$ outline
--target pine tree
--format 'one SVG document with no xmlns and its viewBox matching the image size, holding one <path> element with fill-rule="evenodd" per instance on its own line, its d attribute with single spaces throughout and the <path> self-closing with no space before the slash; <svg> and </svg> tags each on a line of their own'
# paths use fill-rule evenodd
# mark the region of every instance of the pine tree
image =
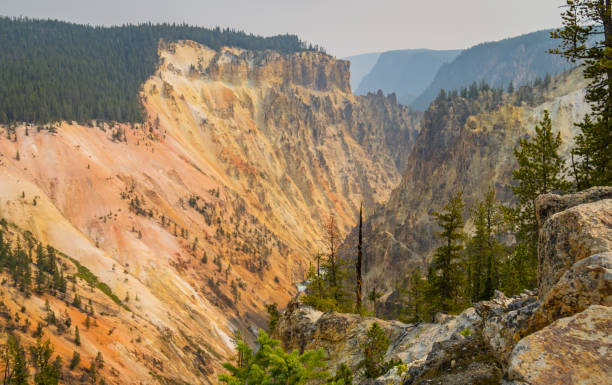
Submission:
<svg viewBox="0 0 612 385">
<path fill-rule="evenodd" d="M 389 339 L 378 323 L 374 322 L 366 335 L 366 340 L 362 346 L 364 353 L 364 360 L 362 364 L 367 378 L 375 378 L 385 373 L 385 355 L 390 343 Z"/>
<path fill-rule="evenodd" d="M 94 362 L 91 362 L 90 365 L 89 370 L 88 368 L 87 373 L 90 379 L 95 384 L 98 378 L 98 371 L 96 366 Z"/>
<path fill-rule="evenodd" d="M 78 326 L 75 326 L 75 337 L 74 341 L 77 346 L 79 346 L 81 345 L 79 329 Z"/>
<path fill-rule="evenodd" d="M 533 203 L 538 195 L 554 191 L 566 192 L 571 185 L 563 177 L 566 170 L 565 163 L 558 153 L 562 141 L 559 133 L 553 134 L 549 112 L 545 109 L 543 119 L 535 128 L 535 137 L 520 140 L 520 147 L 513 151 L 520 168 L 513 171 L 513 177 L 518 182 L 518 186 L 513 186 L 513 191 L 522 203 L 529 202 Z"/>
<path fill-rule="evenodd" d="M 18 336 L 11 333 L 8 333 L 7 342 L 3 347 L 2 357 L 4 362 L 4 369 L 3 384 L 18 385 L 27 385 L 29 376 L 28 367 L 25 351 L 21 344 Z"/>
<path fill-rule="evenodd" d="M 353 374 L 351 370 L 346 363 L 341 363 L 339 367 L 336 370 L 335 376 L 327 380 L 326 385 L 353 385 Z"/>
<path fill-rule="evenodd" d="M 432 213 L 438 219 L 438 225 L 442 230 L 438 235 L 442 243 L 436 250 L 429 268 L 427 280 L 428 282 L 427 299 L 430 303 L 432 314 L 439 310 L 446 311 L 458 310 L 461 297 L 460 289 L 463 283 L 463 274 L 460 268 L 463 246 L 463 223 L 462 212 L 464 205 L 461 191 L 445 205 L 443 213 L 436 212 Z"/>
<path fill-rule="evenodd" d="M 494 190 L 490 188 L 486 194 L 485 199 L 477 203 L 472 211 L 472 219 L 475 229 L 475 233 L 470 239 L 466 247 L 468 279 L 468 290 L 471 301 L 475 302 L 481 300 L 489 299 L 493 296 L 494 292 L 499 286 L 499 273 L 498 268 L 504 249 L 503 245 L 495 238 L 500 229 L 502 223 L 500 210 L 496 203 Z"/>
<path fill-rule="evenodd" d="M 589 80 L 586 96 L 587 101 L 591 104 L 592 113 L 587 115 L 582 123 L 576 124 L 582 132 L 575 138 L 576 146 L 572 152 L 573 161 L 572 168 L 578 190 L 597 185 L 612 185 L 612 3 L 608 1 L 580 0 L 567 0 L 562 15 L 563 27 L 551 33 L 551 37 L 561 39 L 560 47 L 550 51 L 565 57 L 572 62 L 580 61 L 583 66 L 585 78 Z"/>
<path fill-rule="evenodd" d="M 336 224 L 335 218 L 331 217 L 325 225 L 326 239 L 327 245 L 329 249 L 329 253 L 325 259 L 321 259 L 321 255 L 317 254 L 317 268 L 311 265 L 309 271 L 307 278 L 309 284 L 302 302 L 308 305 L 312 306 L 319 310 L 326 311 L 333 310 L 341 312 L 349 312 L 354 310 L 354 303 L 350 300 L 350 296 L 346 289 L 345 284 L 347 274 L 337 255 L 338 244 L 340 240 L 339 231 Z"/>
<path fill-rule="evenodd" d="M 360 206 L 359 218 L 358 241 L 358 249 L 356 265 L 356 293 L 355 291 L 356 299 L 356 312 L 361 314 L 362 308 L 362 262 L 363 258 L 362 245 L 362 233 L 363 211 L 363 203 Z"/>
<path fill-rule="evenodd" d="M 98 352 L 95 359 L 95 362 L 98 369 L 102 369 L 104 366 L 104 360 L 103 356 L 101 352 Z"/>
<path fill-rule="evenodd" d="M 45 277 L 44 273 L 40 267 L 39 267 L 36 272 L 35 280 L 36 284 L 36 291 L 38 294 L 42 294 L 44 290 L 45 284 Z"/>
<path fill-rule="evenodd" d="M 43 271 L 47 271 L 47 260 L 46 255 L 41 243 L 38 243 L 36 253 L 37 258 L 36 263 L 37 267 L 41 270 Z"/>
<path fill-rule="evenodd" d="M 417 266 L 410 274 L 410 279 L 408 287 L 408 317 L 407 322 L 418 322 L 422 320 L 423 310 L 422 305 L 424 292 L 423 294 L 424 283 L 421 275 L 421 271 Z"/>
<path fill-rule="evenodd" d="M 39 337 L 36 346 L 31 347 L 31 354 L 36 372 L 34 380 L 36 385 L 58 385 L 61 369 L 61 359 L 58 355 L 55 361 L 51 362 L 51 357 L 54 351 L 54 350 L 49 340 L 47 340 L 43 343 Z"/>
<path fill-rule="evenodd" d="M 340 273 L 339 265 L 336 253 L 337 253 L 337 245 L 339 241 L 339 231 L 334 216 L 331 216 L 326 224 L 326 233 L 329 250 L 328 261 L 328 269 L 327 274 L 329 277 L 330 288 L 332 289 L 334 298 L 337 300 L 339 294 L 337 289 L 340 279 L 339 275 Z"/>
<path fill-rule="evenodd" d="M 72 370 L 77 367 L 80 362 L 80 355 L 77 351 L 73 351 L 73 355 L 72 357 L 69 365 L 69 369 Z"/>
<path fill-rule="evenodd" d="M 58 285 L 57 285 L 60 292 L 65 293 L 66 293 L 67 287 L 67 282 L 64 276 L 63 269 L 60 273 L 60 276 L 58 281 Z"/>
<path fill-rule="evenodd" d="M 276 325 L 280 317 L 280 313 L 278 310 L 276 303 L 271 303 L 273 304 L 266 304 L 265 307 L 269 317 L 268 322 L 268 331 L 271 335 L 273 333 L 276 327 Z"/>
<path fill-rule="evenodd" d="M 567 192 L 572 185 L 564 179 L 566 168 L 563 160 L 558 153 L 562 141 L 559 133 L 553 135 L 551 121 L 548 111 L 544 111 L 544 117 L 535 128 L 535 135 L 530 138 L 524 138 L 520 140 L 520 147 L 513 150 L 519 167 L 512 172 L 516 185 L 512 186 L 513 193 L 518 200 L 518 207 L 513 210 L 512 219 L 518 246 L 514 249 L 513 262 L 519 273 L 520 281 L 519 285 L 523 288 L 533 288 L 535 284 L 535 275 L 537 267 L 537 252 L 538 226 L 536 218 L 535 201 L 538 195 L 553 192 Z"/>
<path fill-rule="evenodd" d="M 301 354 L 296 350 L 287 354 L 280 346 L 280 341 L 271 338 L 261 329 L 257 339 L 258 350 L 254 352 L 241 338 L 237 338 L 238 361 L 236 366 L 228 362 L 223 365 L 229 373 L 220 375 L 218 381 L 232 385 L 250 385 L 279 384 L 296 385 L 308 383 L 309 380 L 324 379 L 330 375 L 322 369 L 326 367 L 324 360 L 325 355 L 322 349 L 316 350 L 307 350 Z"/>
<path fill-rule="evenodd" d="M 75 293 L 72 305 L 77 308 L 80 308 L 81 304 L 81 300 L 78 294 Z"/>
</svg>

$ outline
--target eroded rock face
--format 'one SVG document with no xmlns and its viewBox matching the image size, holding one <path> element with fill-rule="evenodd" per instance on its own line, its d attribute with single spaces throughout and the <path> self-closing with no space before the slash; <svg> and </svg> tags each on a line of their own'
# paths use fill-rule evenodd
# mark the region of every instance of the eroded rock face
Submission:
<svg viewBox="0 0 612 385">
<path fill-rule="evenodd" d="M 612 308 L 605 306 L 593 305 L 583 312 L 570 317 L 563 318 L 541 330 L 521 340 L 514 349 L 510 361 L 510 365 L 507 372 L 508 379 L 516 381 L 523 381 L 533 385 L 542 384 L 609 384 L 612 377 L 612 314 Z"/>
<path fill-rule="evenodd" d="M 539 262 L 538 269 L 538 294 L 542 299 L 559 280 L 563 274 L 577 262 L 594 254 L 601 253 L 612 250 L 612 199 L 605 199 L 599 201 L 578 205 L 552 215 L 545 220 L 540 229 L 538 251 Z M 554 205 L 549 203 L 559 201 L 551 196 L 549 199 L 538 199 L 540 218 L 544 219 L 544 212 L 551 211 Z M 571 202 L 573 196 L 569 196 L 564 200 Z M 585 198 L 589 198 L 589 194 L 579 194 Z M 588 190 L 597 192 L 600 190 Z"/>
<path fill-rule="evenodd" d="M 323 226 L 329 215 L 334 215 L 342 234 L 354 227 L 362 200 L 366 208 L 381 203 L 399 181 L 405 158 L 418 131 L 413 125 L 417 117 L 391 97 L 381 95 L 355 96 L 349 90 L 348 63 L 317 53 L 282 54 L 225 48 L 215 51 L 190 41 L 163 43 L 159 49 L 160 62 L 156 71 L 141 88 L 140 97 L 148 119 L 142 124 L 126 125 L 97 122 L 94 127 L 66 123 L 54 124 L 52 131 L 21 124 L 13 130 L 16 140 L 0 136 L 0 216 L 80 262 L 122 298 L 132 298 L 127 311 L 100 323 L 102 331 L 120 322 L 124 326 L 101 338 L 83 337 L 82 361 L 90 362 L 100 350 L 107 360 L 102 375 L 110 380 L 112 371 L 121 372 L 121 383 L 154 383 L 160 375 L 169 383 L 216 383 L 221 364 L 234 355 L 235 345 L 230 336 L 238 329 L 252 343 L 254 330 L 266 324 L 264 304 L 274 302 L 284 307 L 296 290 L 293 283 L 303 280 L 313 249 L 322 248 Z M 75 346 L 68 338 L 53 341 L 64 362 L 69 361 Z M 44 318 L 44 299 L 33 295 L 26 311 Z M 19 310 L 23 303 L 4 299 L 9 308 Z M 28 345 L 35 342 L 30 333 L 24 333 L 22 341 Z"/>
<path fill-rule="evenodd" d="M 435 343 L 424 364 L 411 367 L 404 385 L 437 384 L 441 385 L 466 384 L 494 384 L 499 383 L 502 377 L 502 371 L 500 366 L 480 333 L 465 336 L 457 333 L 447 340 Z"/>
<path fill-rule="evenodd" d="M 328 55 L 318 52 L 300 52 L 289 54 L 283 54 L 272 50 L 260 51 L 250 51 L 226 47 L 213 54 L 207 66 L 198 63 L 194 70 L 213 80 L 220 80 L 237 84 L 247 81 L 252 81 L 258 86 L 273 79 L 280 84 L 293 84 L 323 91 L 332 91 L 336 89 L 346 93 L 351 93 L 349 77 L 350 61 L 338 60 Z M 184 44 L 199 49 L 202 45 L 187 40 Z"/>
<path fill-rule="evenodd" d="M 566 271 L 562 277 L 545 295 L 540 306 L 535 313 L 530 323 L 530 330 L 538 330 L 558 319 L 564 317 L 571 316 L 584 310 L 591 305 L 597 305 L 612 306 L 612 252 L 608 252 L 590 256 L 575 263 L 570 270 Z"/>
<path fill-rule="evenodd" d="M 366 339 L 366 334 L 375 321 L 385 330 L 390 339 L 390 343 L 385 360 L 398 360 L 410 367 L 423 365 L 432 351 L 438 351 L 438 356 L 446 345 L 454 341 L 462 341 L 467 338 L 460 333 L 471 336 L 477 334 L 482 320 L 471 307 L 458 316 L 445 316 L 439 323 L 429 324 L 406 324 L 396 321 L 387 321 L 370 317 L 363 317 L 353 314 L 342 314 L 335 312 L 322 313 L 309 307 L 293 301 L 279 320 L 273 335 L 281 340 L 285 349 L 302 351 L 306 349 L 316 349 L 321 348 L 328 354 L 330 371 L 334 372 L 341 363 L 346 363 L 355 373 L 356 383 L 365 384 L 401 384 L 404 376 L 398 375 L 396 369 L 375 381 L 363 378 L 360 365 L 363 359 L 363 351 L 362 346 Z M 433 366 L 436 359 L 432 358 L 428 364 Z"/>
<path fill-rule="evenodd" d="M 489 346 L 501 364 L 505 366 L 514 346 L 519 339 L 521 331 L 526 328 L 534 312 L 538 307 L 539 303 L 533 293 L 523 293 L 519 298 L 506 298 L 503 293 L 497 292 L 495 298 L 489 301 L 484 301 L 474 304 L 475 309 L 483 319 L 482 330 L 482 336 Z"/>
<path fill-rule="evenodd" d="M 552 215 L 578 205 L 588 203 L 594 202 L 605 199 L 612 199 L 612 186 L 596 186 L 584 191 L 572 194 L 565 195 L 549 194 L 544 194 L 538 197 L 536 201 L 536 214 L 540 227 Z"/>
</svg>

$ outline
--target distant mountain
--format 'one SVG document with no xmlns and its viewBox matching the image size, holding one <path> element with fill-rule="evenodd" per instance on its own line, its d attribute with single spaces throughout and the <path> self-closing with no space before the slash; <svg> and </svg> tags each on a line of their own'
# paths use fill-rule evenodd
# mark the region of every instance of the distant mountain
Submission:
<svg viewBox="0 0 612 385">
<path fill-rule="evenodd" d="M 490 42 L 477 45 L 462 52 L 451 62 L 440 67 L 432 82 L 411 104 L 414 109 L 425 110 L 434 99 L 441 89 L 456 89 L 467 86 L 475 81 L 479 82 L 483 80 L 495 87 L 507 87 L 511 81 L 515 87 L 532 81 L 547 74 L 555 75 L 569 69 L 572 65 L 559 56 L 549 54 L 548 50 L 557 46 L 559 42 L 549 37 L 550 30 L 544 30 L 494 42 Z M 403 64 L 398 61 L 395 65 L 399 66 Z"/>
<path fill-rule="evenodd" d="M 387 94 L 393 92 L 397 94 L 398 102 L 408 105 L 427 88 L 442 65 L 453 60 L 461 51 L 457 50 L 440 51 L 424 49 L 404 50 L 390 51 L 382 53 L 375 65 L 368 74 L 364 76 L 354 93 L 363 94 L 380 90 Z"/>
<path fill-rule="evenodd" d="M 364 76 L 367 75 L 376 63 L 381 53 L 367 53 L 365 54 L 356 55 L 343 58 L 343 60 L 349 60 L 351 64 L 350 65 L 350 82 L 351 88 L 354 92 L 356 90 Z"/>
</svg>

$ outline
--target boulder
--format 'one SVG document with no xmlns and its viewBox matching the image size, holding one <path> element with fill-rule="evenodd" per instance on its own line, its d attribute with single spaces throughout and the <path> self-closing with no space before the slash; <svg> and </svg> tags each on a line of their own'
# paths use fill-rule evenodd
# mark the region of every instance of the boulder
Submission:
<svg viewBox="0 0 612 385">
<path fill-rule="evenodd" d="M 303 304 L 297 299 L 290 303 L 280 318 L 274 330 L 273 337 L 280 339 L 285 350 L 301 350 L 322 348 L 328 357 L 329 369 L 332 374 L 340 364 L 345 363 L 354 371 L 355 384 L 401 384 L 405 375 L 398 373 L 397 367 L 376 380 L 364 379 L 360 365 L 363 360 L 363 346 L 368 331 L 375 321 L 384 329 L 391 342 L 384 360 L 400 360 L 407 370 L 424 364 L 429 356 L 428 368 L 450 364 L 449 357 L 461 364 L 452 372 L 460 378 L 475 378 L 496 376 L 499 370 L 496 362 L 470 367 L 469 372 L 459 374 L 463 370 L 467 370 L 467 363 L 474 354 L 473 349 L 455 349 L 452 357 L 443 353 L 446 346 L 458 347 L 455 343 L 463 341 L 472 346 L 479 346 L 484 355 L 489 356 L 489 352 L 480 335 L 482 319 L 472 307 L 457 315 L 440 315 L 438 323 L 427 323 L 407 324 L 396 321 L 388 321 L 370 317 L 332 312 L 321 312 Z M 430 356 L 432 351 L 437 352 Z"/>
<path fill-rule="evenodd" d="M 596 187 L 593 187 L 587 190 L 568 195 L 546 194 L 540 195 L 536 200 L 536 215 L 540 226 L 552 215 L 578 205 L 606 199 L 612 199 L 612 186 L 600 186 Z"/>
<path fill-rule="evenodd" d="M 522 339 L 515 347 L 512 353 L 506 375 L 507 381 L 524 382 L 534 385 L 542 384 L 551 385 L 579 384 L 588 385 L 610 384 L 612 377 L 612 308 L 606 306 L 594 305 L 582 312 L 556 321 L 550 325 Z"/>
<path fill-rule="evenodd" d="M 570 270 L 566 271 L 561 278 L 544 296 L 539 307 L 530 321 L 529 331 L 536 331 L 561 318 L 571 316 L 584 310 L 591 305 L 597 305 L 612 306 L 612 252 L 607 252 L 590 256 L 575 263 Z"/>
<path fill-rule="evenodd" d="M 473 308 L 468 308 L 458 315 L 446 315 L 440 319 L 444 322 L 418 324 L 407 327 L 399 338 L 391 340 L 390 351 L 389 359 L 398 359 L 410 366 L 420 365 L 424 362 L 436 343 L 440 343 L 447 340 L 451 340 L 462 333 L 474 334 L 479 330 L 482 323 L 482 319 Z"/>
<path fill-rule="evenodd" d="M 474 384 L 496 384 L 500 382 L 502 377 L 502 369 L 479 332 L 468 335 L 454 334 L 449 339 L 434 343 L 430 352 L 422 365 L 410 367 L 404 385 L 436 384 L 445 385 Z"/>
<path fill-rule="evenodd" d="M 581 204 L 554 214 L 547 218 L 541 227 L 539 233 L 538 255 L 539 259 L 538 272 L 538 294 L 542 299 L 552 287 L 559 281 L 563 274 L 577 262 L 594 254 L 602 253 L 612 250 L 612 199 L 605 199 L 595 202 Z M 538 205 L 545 205 L 551 200 L 539 199 Z M 542 213 L 539 218 L 544 218 Z"/>
<path fill-rule="evenodd" d="M 333 373 L 340 364 L 346 363 L 354 372 L 358 372 L 360 365 L 363 360 L 363 350 L 362 346 L 366 339 L 367 332 L 375 321 L 383 328 L 391 341 L 398 341 L 409 325 L 394 321 L 387 321 L 370 317 L 363 317 L 359 315 L 334 312 L 321 312 L 303 304 L 297 300 L 290 303 L 280 318 L 274 330 L 273 337 L 280 339 L 285 350 L 297 350 L 301 352 L 308 349 L 323 349 L 329 360 L 329 369 Z M 393 346 L 390 346 L 387 354 L 388 360 L 393 354 Z M 356 373 L 356 377 L 360 376 Z"/>
<path fill-rule="evenodd" d="M 301 352 L 305 350 L 307 345 L 311 340 L 316 328 L 316 323 L 323 313 L 308 306 L 304 306 L 298 303 L 296 299 L 288 304 L 287 308 L 279 319 L 272 333 L 272 336 L 281 340 L 283 347 L 287 350 L 297 350 Z"/>
<path fill-rule="evenodd" d="M 483 320 L 482 327 L 482 334 L 483 338 L 488 344 L 492 352 L 503 366 L 506 366 L 509 357 L 522 332 L 529 324 L 529 322 L 539 305 L 537 297 L 531 293 L 524 293 L 520 296 L 516 298 L 507 298 L 501 293 L 497 293 L 496 297 L 489 301 L 482 301 L 474 304 L 474 307 Z"/>
</svg>

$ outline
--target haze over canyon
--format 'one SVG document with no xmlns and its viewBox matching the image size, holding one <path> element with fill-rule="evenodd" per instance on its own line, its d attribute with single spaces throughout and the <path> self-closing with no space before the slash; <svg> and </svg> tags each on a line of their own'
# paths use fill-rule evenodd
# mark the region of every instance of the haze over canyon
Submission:
<svg viewBox="0 0 612 385">
<path fill-rule="evenodd" d="M 264 37 L 227 28 L 155 23 L 97 26 L 46 19 L 0 17 L 0 336 L 2 347 L 0 374 L 5 384 L 527 384 L 602 384 L 612 377 L 610 329 L 612 318 L 612 169 L 610 149 L 608 39 L 597 40 L 611 14 L 591 12 L 593 27 L 567 17 L 563 21 L 560 29 L 523 30 L 514 36 L 483 35 L 478 44 L 458 49 L 392 49 L 387 46 L 341 59 L 327 53 L 325 47 L 288 34 Z M 590 50 L 563 45 L 572 30 Z M 593 4 L 579 0 L 584 13 Z"/>
</svg>

